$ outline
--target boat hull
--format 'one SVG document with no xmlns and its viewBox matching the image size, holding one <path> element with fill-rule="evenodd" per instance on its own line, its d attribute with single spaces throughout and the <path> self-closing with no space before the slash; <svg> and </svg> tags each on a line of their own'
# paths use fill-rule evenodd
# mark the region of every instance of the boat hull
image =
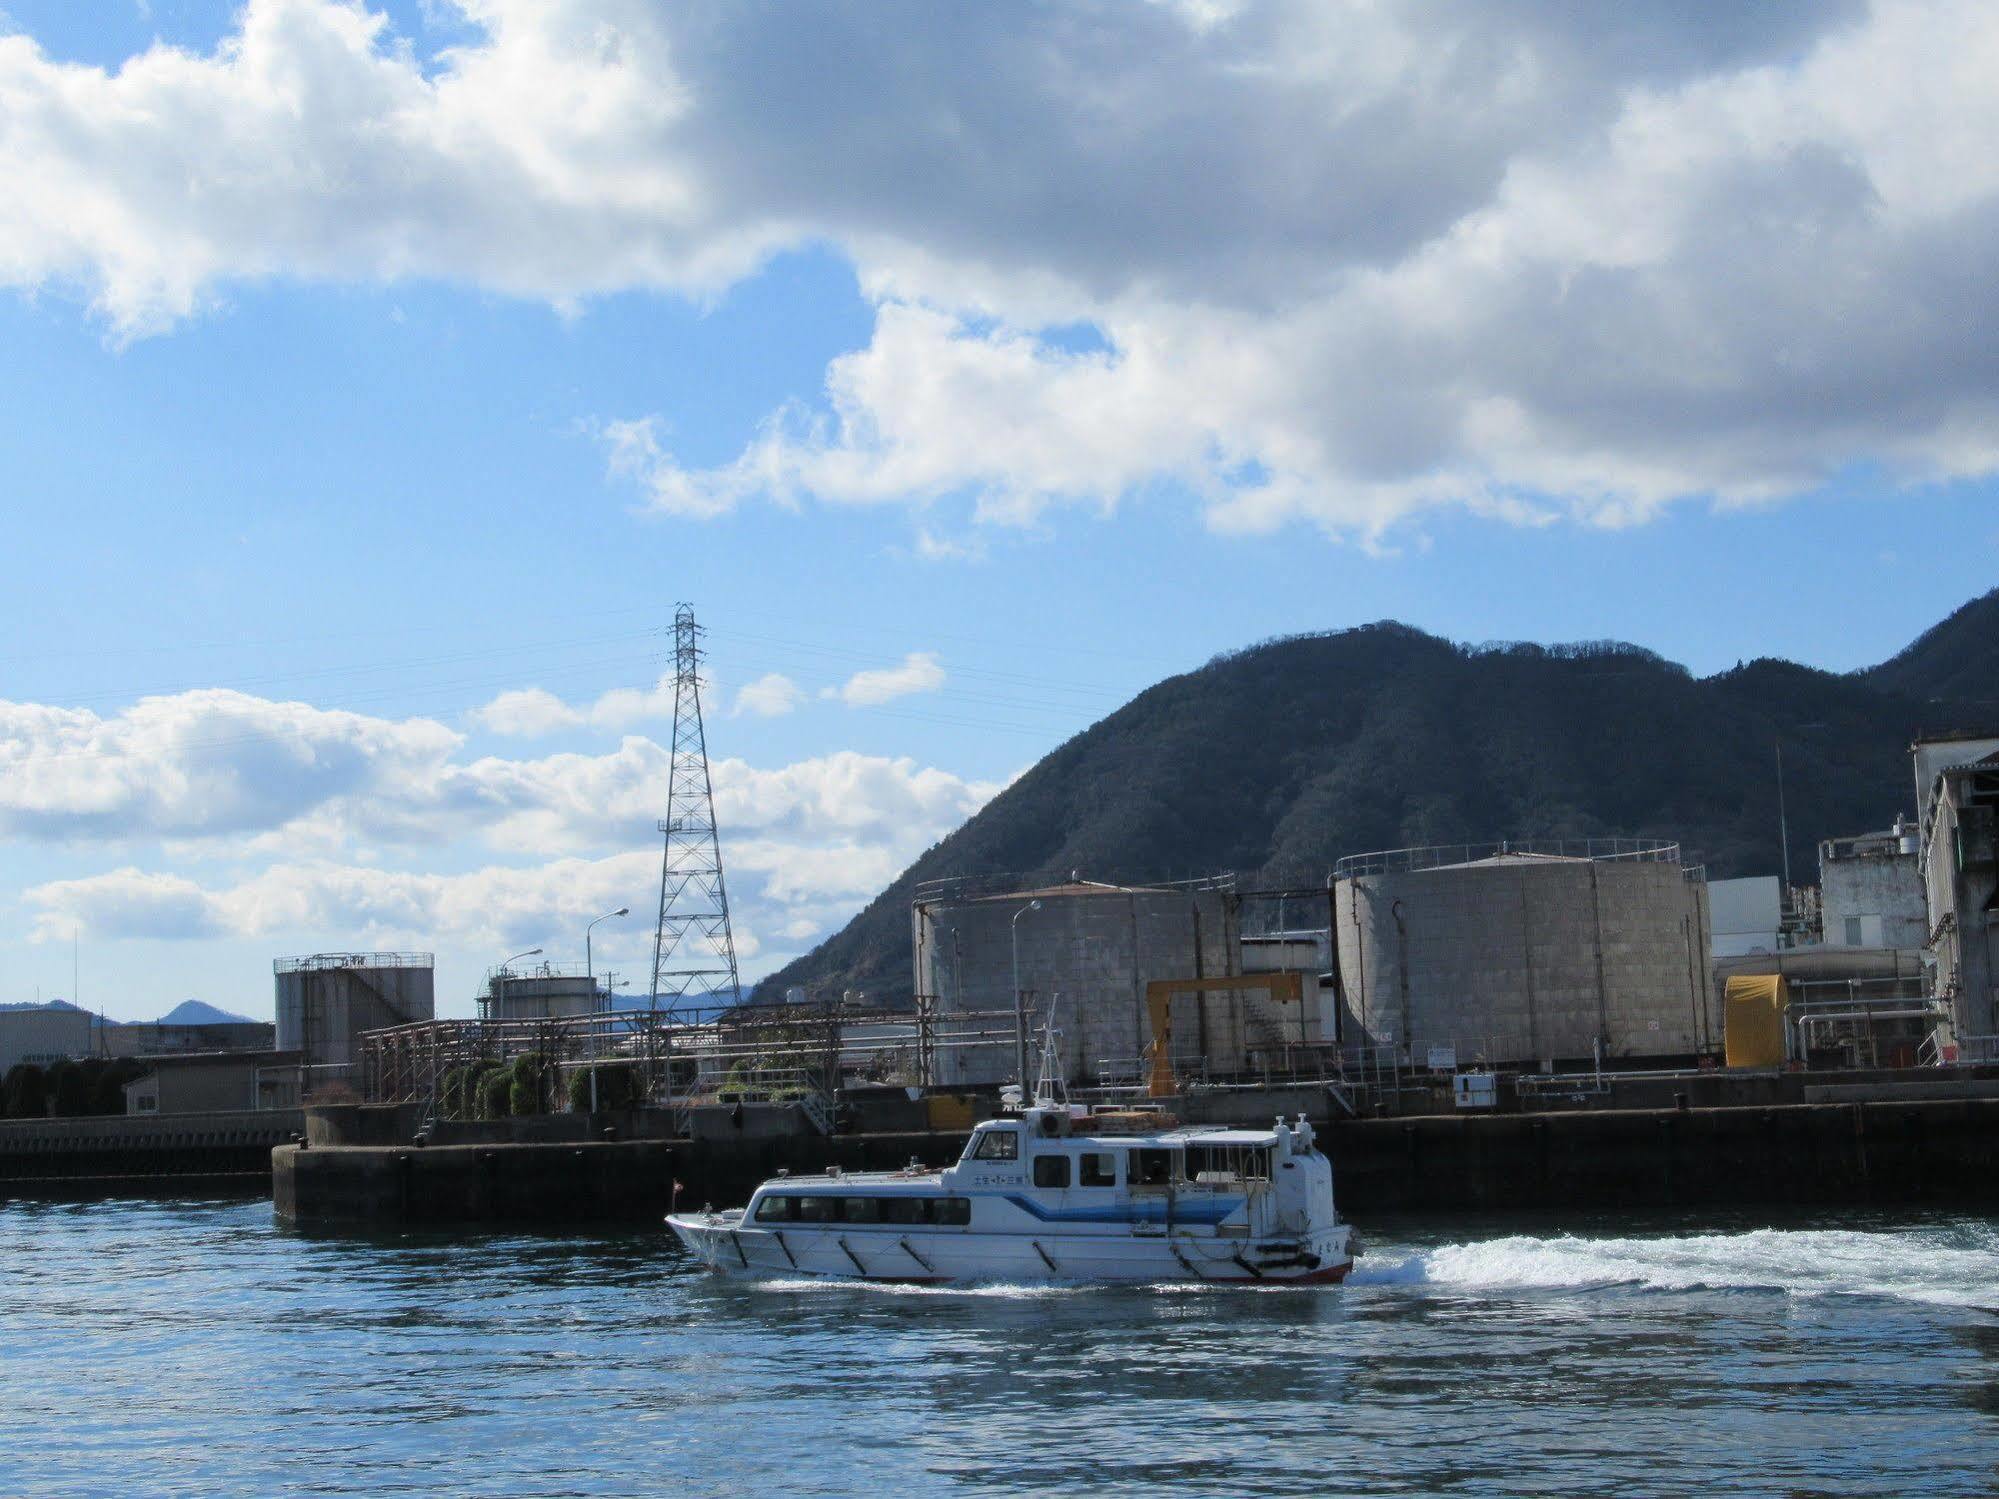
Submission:
<svg viewBox="0 0 1999 1499">
<path fill-rule="evenodd" d="M 1303 1245 L 1272 1246 L 1197 1234 L 1131 1234 L 901 1233 L 876 1228 L 765 1230 L 719 1215 L 673 1215 L 666 1221 L 688 1250 L 712 1271 L 737 1279 L 814 1278 L 912 1283 L 973 1282 L 1295 1284 L 1336 1284 L 1353 1268 L 1349 1233 L 1343 1224 L 1319 1233 Z"/>
</svg>

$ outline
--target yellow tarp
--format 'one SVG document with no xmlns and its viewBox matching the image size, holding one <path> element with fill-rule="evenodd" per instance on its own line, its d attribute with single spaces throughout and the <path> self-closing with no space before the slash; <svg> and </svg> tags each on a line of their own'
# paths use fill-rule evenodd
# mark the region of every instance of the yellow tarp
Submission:
<svg viewBox="0 0 1999 1499">
<path fill-rule="evenodd" d="M 969 1130 L 978 1120 L 973 1098 L 944 1094 L 933 1094 L 926 1098 L 928 1127 L 934 1131 Z"/>
<path fill-rule="evenodd" d="M 1783 1012 L 1788 1000 L 1785 980 L 1779 975 L 1729 977 L 1726 983 L 1724 1006 L 1725 1065 L 1732 1068 L 1772 1068 L 1784 1065 L 1785 1047 Z"/>
</svg>

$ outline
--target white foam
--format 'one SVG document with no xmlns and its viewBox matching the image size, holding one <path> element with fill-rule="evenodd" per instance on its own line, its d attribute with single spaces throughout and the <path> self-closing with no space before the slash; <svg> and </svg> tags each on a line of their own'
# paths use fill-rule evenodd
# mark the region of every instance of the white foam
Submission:
<svg viewBox="0 0 1999 1499">
<path fill-rule="evenodd" d="M 1989 1227 L 1885 1232 L 1765 1229 L 1740 1233 L 1617 1238 L 1515 1236 L 1439 1247 L 1403 1255 L 1362 1258 L 1348 1283 L 1361 1286 L 1432 1286 L 1466 1290 L 1505 1289 L 1584 1290 L 1629 1287 L 1658 1291 L 1720 1290 L 1773 1292 L 1795 1296 L 1868 1295 L 1954 1306 L 1999 1307 L 1999 1228 Z"/>
</svg>

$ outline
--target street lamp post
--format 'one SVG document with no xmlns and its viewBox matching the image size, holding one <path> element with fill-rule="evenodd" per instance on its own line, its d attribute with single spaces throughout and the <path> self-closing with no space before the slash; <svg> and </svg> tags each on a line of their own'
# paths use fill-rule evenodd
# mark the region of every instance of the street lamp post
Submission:
<svg viewBox="0 0 1999 1499">
<path fill-rule="evenodd" d="M 1028 1094 L 1027 1040 L 1023 991 L 1020 984 L 1018 942 L 1018 920 L 1028 912 L 1040 909 L 1043 903 L 1037 898 L 1015 912 L 1011 922 L 1013 981 L 1016 1035 L 1017 1068 L 1023 1106 L 1031 1101 Z"/>
<path fill-rule="evenodd" d="M 591 989 L 593 1009 L 595 1005 L 594 969 L 591 948 L 591 942 L 594 926 L 605 920 L 629 915 L 629 907 L 621 907 L 616 910 L 596 918 L 586 925 L 586 975 Z"/>
<path fill-rule="evenodd" d="M 538 947 L 515 955 L 505 960 L 499 967 L 494 976 L 493 991 L 488 1001 L 489 1019 L 496 1017 L 492 1013 L 502 1000 L 504 982 L 510 977 L 508 970 L 512 962 L 520 958 L 541 955 L 544 950 Z"/>
</svg>

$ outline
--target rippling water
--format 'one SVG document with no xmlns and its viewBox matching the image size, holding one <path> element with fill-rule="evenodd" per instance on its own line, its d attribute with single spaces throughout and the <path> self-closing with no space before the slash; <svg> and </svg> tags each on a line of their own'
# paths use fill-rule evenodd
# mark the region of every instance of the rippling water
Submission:
<svg viewBox="0 0 1999 1499">
<path fill-rule="evenodd" d="M 992 1287 L 952 1290 L 799 1283 L 740 1286 L 697 1273 L 662 1233 L 581 1237 L 309 1237 L 276 1228 L 265 1201 L 0 1205 L 0 1491 L 10 1494 L 306 1492 L 538 1494 L 689 1493 L 1534 1494 L 1992 1494 L 1999 1491 L 1999 1221 L 1868 1217 L 1790 1222 L 1600 1220 L 1363 1224 L 1371 1249 L 1346 1288 L 1251 1291 Z"/>
</svg>

